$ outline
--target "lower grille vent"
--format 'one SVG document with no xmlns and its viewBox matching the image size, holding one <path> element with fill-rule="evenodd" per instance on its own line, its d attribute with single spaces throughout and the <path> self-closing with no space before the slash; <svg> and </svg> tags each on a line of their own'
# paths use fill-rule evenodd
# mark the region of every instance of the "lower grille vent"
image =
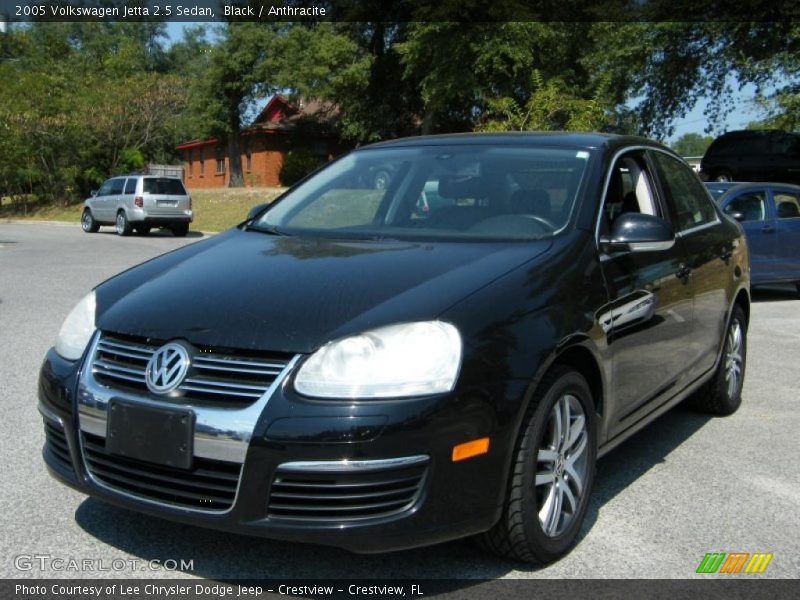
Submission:
<svg viewBox="0 0 800 600">
<path fill-rule="evenodd" d="M 194 458 L 194 469 L 185 471 L 121 457 L 107 453 L 105 449 L 105 439 L 84 432 L 83 437 L 83 450 L 87 468 L 93 477 L 107 486 L 136 496 L 171 505 L 211 511 L 225 511 L 233 505 L 241 472 L 241 464 L 201 458 Z"/>
<path fill-rule="evenodd" d="M 74 472 L 65 433 L 62 426 L 45 419 L 44 424 L 46 441 L 45 446 L 45 450 L 58 466 L 71 472 Z"/>
<path fill-rule="evenodd" d="M 354 468 L 347 464 L 333 463 L 315 471 L 313 466 L 296 467 L 292 462 L 278 467 L 272 483 L 268 507 L 268 516 L 272 518 L 284 518 L 296 520 L 331 521 L 350 521 L 376 518 L 399 514 L 412 508 L 421 495 L 427 470 L 428 457 L 413 457 L 395 465 L 391 461 L 363 461 L 364 468 Z M 379 466 L 385 462 L 387 466 Z"/>
</svg>

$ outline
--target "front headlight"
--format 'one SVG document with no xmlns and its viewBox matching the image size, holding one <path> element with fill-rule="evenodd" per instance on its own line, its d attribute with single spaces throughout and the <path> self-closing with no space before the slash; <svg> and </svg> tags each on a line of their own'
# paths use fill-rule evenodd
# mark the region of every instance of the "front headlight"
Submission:
<svg viewBox="0 0 800 600">
<path fill-rule="evenodd" d="M 56 352 L 61 356 L 69 360 L 76 360 L 81 357 L 95 330 L 96 297 L 94 291 L 82 299 L 67 316 L 60 329 L 55 347 Z"/>
<path fill-rule="evenodd" d="M 364 399 L 414 396 L 449 392 L 453 389 L 461 364 L 462 344 L 458 330 L 451 324 L 439 321 L 400 324 L 384 327 L 326 344 L 310 357 L 302 366 L 295 379 L 295 389 L 301 394 L 313 397 L 339 399 L 360 398 Z"/>
</svg>

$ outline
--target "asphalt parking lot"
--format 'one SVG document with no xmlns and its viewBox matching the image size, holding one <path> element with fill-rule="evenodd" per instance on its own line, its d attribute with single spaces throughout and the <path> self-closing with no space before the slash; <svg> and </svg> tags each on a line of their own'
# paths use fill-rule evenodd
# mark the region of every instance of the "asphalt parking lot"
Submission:
<svg viewBox="0 0 800 600">
<path fill-rule="evenodd" d="M 43 442 L 42 422 L 36 409 L 36 382 L 41 361 L 71 307 L 97 283 L 122 270 L 187 243 L 203 242 L 201 233 L 182 239 L 166 234 L 118 239 L 108 227 L 93 235 L 85 235 L 78 226 L 0 224 L 0 441 L 4 463 L 2 468 L 0 541 L 4 578 L 79 576 L 98 577 L 315 578 L 690 578 L 706 552 L 774 552 L 774 557 L 762 577 L 797 577 L 800 573 L 800 414 L 798 407 L 798 378 L 800 359 L 800 302 L 792 286 L 754 293 L 743 407 L 732 417 L 712 419 L 679 406 L 602 459 L 582 540 L 571 554 L 554 565 L 540 569 L 500 560 L 463 541 L 386 555 L 360 556 L 338 550 L 229 535 L 167 522 L 117 509 L 66 488 L 47 476 L 39 453 Z M 108 571 L 89 573 L 19 570 L 15 556 L 36 554 L 83 559 L 192 560 L 192 571 Z"/>
</svg>

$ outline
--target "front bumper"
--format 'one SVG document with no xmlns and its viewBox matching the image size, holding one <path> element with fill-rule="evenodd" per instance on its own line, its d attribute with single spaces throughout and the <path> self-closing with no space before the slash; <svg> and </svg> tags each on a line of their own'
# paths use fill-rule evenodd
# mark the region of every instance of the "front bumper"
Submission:
<svg viewBox="0 0 800 600">
<path fill-rule="evenodd" d="M 206 510 L 174 505 L 105 485 L 87 465 L 86 431 L 82 433 L 76 399 L 81 375 L 78 364 L 64 361 L 51 349 L 40 373 L 39 408 L 45 420 L 48 436 L 43 455 L 50 472 L 57 479 L 85 493 L 126 508 L 167 519 L 232 532 L 284 540 L 331 545 L 363 553 L 397 550 L 455 539 L 485 531 L 499 519 L 514 439 L 512 423 L 499 423 L 494 398 L 522 397 L 525 385 L 505 384 L 429 398 L 390 402 L 350 403 L 310 401 L 294 395 L 290 373 L 277 382 L 255 423 L 243 459 L 234 501 L 224 510 Z M 306 510 L 298 513 L 276 511 L 276 492 L 299 463 L 307 470 L 300 479 L 317 491 L 324 485 L 363 485 L 371 477 L 368 490 L 376 491 L 374 477 L 400 479 L 394 475 L 419 475 L 418 489 L 399 510 L 364 518 L 335 517 L 328 511 L 313 519 Z M 452 446 L 485 436 L 491 437 L 489 453 L 455 463 L 451 461 Z M 59 440 L 51 441 L 61 428 L 66 459 Z M 414 460 L 414 465 L 396 465 L 397 460 Z"/>
</svg>

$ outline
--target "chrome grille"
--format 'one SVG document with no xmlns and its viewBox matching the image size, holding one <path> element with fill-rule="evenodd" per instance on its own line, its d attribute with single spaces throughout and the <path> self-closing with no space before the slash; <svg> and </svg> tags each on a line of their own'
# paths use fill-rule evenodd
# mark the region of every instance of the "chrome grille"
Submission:
<svg viewBox="0 0 800 600">
<path fill-rule="evenodd" d="M 271 487 L 268 506 L 268 517 L 312 521 L 350 521 L 370 519 L 396 515 L 411 509 L 420 498 L 423 490 L 428 460 L 426 456 L 417 461 L 410 464 L 374 469 L 350 469 L 345 466 L 340 470 L 324 469 L 316 470 L 312 468 L 300 470 L 292 469 L 292 463 L 280 466 L 275 473 Z"/>
<path fill-rule="evenodd" d="M 62 426 L 45 419 L 44 423 L 46 440 L 45 445 L 45 451 L 54 461 L 58 466 L 73 473 L 73 468 L 67 441 Z"/>
<path fill-rule="evenodd" d="M 181 397 L 187 400 L 203 402 L 248 403 L 256 400 L 263 395 L 289 362 L 290 357 L 256 357 L 216 352 L 212 349 L 202 348 L 191 359 L 191 367 L 188 375 L 178 389 Z M 145 381 L 146 366 L 151 357 L 161 344 L 140 340 L 104 335 L 98 342 L 92 364 L 92 373 L 98 382 L 108 387 L 120 386 L 149 394 Z"/>
<path fill-rule="evenodd" d="M 225 511 L 233 505 L 241 472 L 241 464 L 209 459 L 195 458 L 193 469 L 186 471 L 109 454 L 105 448 L 105 440 L 101 437 L 83 433 L 82 438 L 83 453 L 87 469 L 94 478 L 108 487 L 160 503 L 208 511 Z"/>
</svg>

